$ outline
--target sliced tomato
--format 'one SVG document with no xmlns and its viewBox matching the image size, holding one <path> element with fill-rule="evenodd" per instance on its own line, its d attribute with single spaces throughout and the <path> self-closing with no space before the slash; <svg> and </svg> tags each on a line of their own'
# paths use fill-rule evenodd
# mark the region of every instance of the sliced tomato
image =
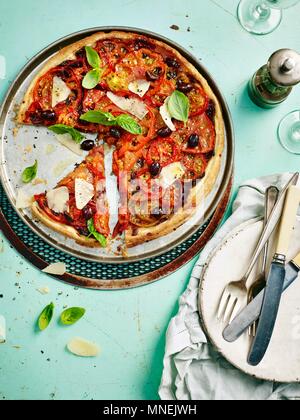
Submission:
<svg viewBox="0 0 300 420">
<path fill-rule="evenodd" d="M 192 118 L 188 121 L 184 137 L 183 147 L 183 151 L 192 154 L 206 154 L 212 152 L 214 149 L 216 136 L 214 124 L 212 122 L 206 114 L 203 114 Z M 194 148 L 188 148 L 188 140 L 191 134 L 195 134 L 199 136 L 199 145 Z"/>
<path fill-rule="evenodd" d="M 88 90 L 85 90 L 84 94 L 83 105 L 83 112 L 86 112 L 90 110 L 99 109 L 99 105 L 100 107 L 102 103 L 103 105 L 103 99 L 106 98 L 106 92 L 96 89 L 92 89 Z"/>
<path fill-rule="evenodd" d="M 162 139 L 155 140 L 150 146 L 147 155 L 146 159 L 149 166 L 154 162 L 159 162 L 162 167 L 166 166 L 178 160 L 179 156 L 179 151 L 178 147 L 174 141 L 170 138 Z"/>
<path fill-rule="evenodd" d="M 96 231 L 105 236 L 107 238 L 110 232 L 109 227 L 109 216 L 108 212 L 103 213 L 105 214 L 100 213 L 102 214 L 96 213 L 94 216 L 93 221 L 94 219 L 94 224 Z"/>
<path fill-rule="evenodd" d="M 187 95 L 189 99 L 190 103 L 190 117 L 200 115 L 205 112 L 208 107 L 209 103 L 209 99 L 202 87 L 194 87 Z"/>
<path fill-rule="evenodd" d="M 95 146 L 86 158 L 87 166 L 89 170 L 94 176 L 96 178 L 95 183 L 97 179 L 98 180 L 102 180 L 105 176 L 104 159 L 104 149 L 102 145 L 96 147 Z"/>
<path fill-rule="evenodd" d="M 80 80 L 79 80 L 71 67 L 61 65 L 50 70 L 37 81 L 33 93 L 33 102 L 26 114 L 26 121 L 36 124 L 51 125 L 57 123 L 61 123 L 74 126 L 77 122 L 79 115 L 78 108 L 79 110 L 82 99 L 82 89 Z M 52 104 L 52 98 L 53 80 L 54 76 L 61 78 L 67 85 L 71 91 L 69 97 L 64 101 L 58 104 L 53 109 Z"/>
<path fill-rule="evenodd" d="M 109 70 L 114 70 L 116 65 L 128 52 L 128 45 L 124 42 L 119 39 L 118 40 L 110 39 L 112 40 L 106 39 L 108 40 L 102 40 L 98 41 L 95 47 L 99 54 L 102 60 L 102 65 L 107 66 Z"/>
<path fill-rule="evenodd" d="M 207 165 L 207 161 L 203 155 L 196 155 L 188 153 L 184 153 L 183 157 L 182 158 L 182 164 L 184 165 L 186 169 L 186 173 L 185 178 L 188 179 L 192 180 L 201 178 L 204 176 Z"/>
</svg>

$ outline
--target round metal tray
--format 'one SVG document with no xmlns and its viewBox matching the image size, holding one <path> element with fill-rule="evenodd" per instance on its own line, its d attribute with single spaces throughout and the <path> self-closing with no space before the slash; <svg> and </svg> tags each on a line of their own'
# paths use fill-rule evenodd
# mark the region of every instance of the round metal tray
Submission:
<svg viewBox="0 0 300 420">
<path fill-rule="evenodd" d="M 59 261 L 66 263 L 67 271 L 66 275 L 54 277 L 70 284 L 93 289 L 111 290 L 131 288 L 148 284 L 167 276 L 179 269 L 197 255 L 209 240 L 217 229 L 225 213 L 230 197 L 232 186 L 232 175 L 215 212 L 209 221 L 202 226 L 193 236 L 183 243 L 159 257 L 142 260 L 136 263 L 110 264 L 91 262 L 74 257 L 55 248 L 50 245 L 32 231 L 22 220 L 14 210 L 0 184 L 0 227 L 5 236 L 20 254 L 24 256 L 31 263 L 41 270 L 51 263 Z"/>
<path fill-rule="evenodd" d="M 61 236 L 50 230 L 40 224 L 36 224 L 28 213 L 22 211 L 16 210 L 23 222 L 29 226 L 35 233 L 50 245 L 60 251 L 70 254 L 74 259 L 78 258 L 96 262 L 103 262 L 111 264 L 127 264 L 131 262 L 134 264 L 146 259 L 155 259 L 160 255 L 164 255 L 181 246 L 195 236 L 202 228 L 202 224 L 211 219 L 226 191 L 232 172 L 233 165 L 234 147 L 233 132 L 230 114 L 225 101 L 220 92 L 213 79 L 201 63 L 197 60 L 187 51 L 173 42 L 157 34 L 139 29 L 124 27 L 99 27 L 78 32 L 67 36 L 57 41 L 46 48 L 33 58 L 22 70 L 11 87 L 5 99 L 1 108 L 0 126 L 2 131 L 1 163 L 0 168 L 3 187 L 12 205 L 14 206 L 15 198 L 15 192 L 8 173 L 5 160 L 6 156 L 4 152 L 6 145 L 4 141 L 8 113 L 12 113 L 12 105 L 15 97 L 25 80 L 32 75 L 43 62 L 60 49 L 83 38 L 91 35 L 97 32 L 103 31 L 108 33 L 114 30 L 132 32 L 148 36 L 162 41 L 176 49 L 193 64 L 208 81 L 211 87 L 218 98 L 222 108 L 226 132 L 226 145 L 224 154 L 225 156 L 221 174 L 205 210 L 203 218 L 201 214 L 201 223 L 197 222 L 193 225 L 185 229 L 182 234 L 180 230 L 176 237 L 170 238 L 166 241 L 162 240 L 159 245 L 154 241 L 152 246 L 148 244 L 144 251 L 130 254 L 125 260 L 122 256 L 108 255 L 102 255 L 98 253 L 75 246 L 73 241 L 69 242 L 63 242 Z M 18 162 L 13 165 L 23 165 Z M 11 114 L 8 118 L 12 119 Z"/>
</svg>

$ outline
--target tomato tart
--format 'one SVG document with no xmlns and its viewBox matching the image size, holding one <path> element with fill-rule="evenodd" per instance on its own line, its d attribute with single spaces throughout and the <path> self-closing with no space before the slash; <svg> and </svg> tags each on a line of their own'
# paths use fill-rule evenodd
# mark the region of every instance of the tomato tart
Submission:
<svg viewBox="0 0 300 420">
<path fill-rule="evenodd" d="M 39 72 L 29 86 L 19 110 L 18 123 L 46 126 L 53 131 L 69 134 L 76 143 L 82 141 L 86 133 L 95 133 L 97 138 L 92 149 L 82 163 L 53 190 L 37 196 L 32 208 L 35 215 L 50 227 L 86 246 L 107 246 L 108 240 L 122 235 L 128 248 L 169 234 L 190 219 L 212 190 L 219 174 L 224 146 L 224 126 L 221 107 L 216 96 L 203 75 L 174 48 L 161 41 L 134 33 L 116 31 L 108 33 L 97 33 L 62 49 L 50 59 Z M 105 188 L 104 145 L 113 153 L 112 171 L 117 181 L 119 196 L 118 222 L 110 230 L 109 221 L 110 216 L 109 193 Z"/>
</svg>

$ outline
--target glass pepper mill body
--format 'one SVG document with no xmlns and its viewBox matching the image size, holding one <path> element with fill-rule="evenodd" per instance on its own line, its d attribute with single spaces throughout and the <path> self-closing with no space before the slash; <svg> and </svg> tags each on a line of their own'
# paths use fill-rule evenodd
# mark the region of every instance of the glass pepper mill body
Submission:
<svg viewBox="0 0 300 420">
<path fill-rule="evenodd" d="M 267 64 L 260 68 L 249 82 L 249 93 L 250 97 L 256 105 L 265 108 L 272 108 L 277 106 L 286 100 L 295 85 L 297 85 L 300 81 L 300 54 L 293 50 L 287 49 L 281 49 L 283 50 L 276 51 L 270 58 Z"/>
</svg>

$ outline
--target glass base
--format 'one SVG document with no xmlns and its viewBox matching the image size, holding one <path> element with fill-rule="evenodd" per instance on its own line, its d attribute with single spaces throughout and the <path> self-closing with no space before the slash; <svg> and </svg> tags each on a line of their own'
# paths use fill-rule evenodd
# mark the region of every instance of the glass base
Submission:
<svg viewBox="0 0 300 420">
<path fill-rule="evenodd" d="M 283 118 L 279 125 L 278 132 L 278 136 L 281 143 L 283 147 L 291 153 L 295 154 L 300 155 L 300 110 L 292 112 Z"/>
<path fill-rule="evenodd" d="M 262 0 L 241 0 L 238 7 L 238 18 L 240 23 L 248 32 L 259 35 L 264 35 L 272 32 L 280 25 L 282 18 L 282 11 L 277 9 L 269 8 L 271 7 L 266 6 Z"/>
</svg>

